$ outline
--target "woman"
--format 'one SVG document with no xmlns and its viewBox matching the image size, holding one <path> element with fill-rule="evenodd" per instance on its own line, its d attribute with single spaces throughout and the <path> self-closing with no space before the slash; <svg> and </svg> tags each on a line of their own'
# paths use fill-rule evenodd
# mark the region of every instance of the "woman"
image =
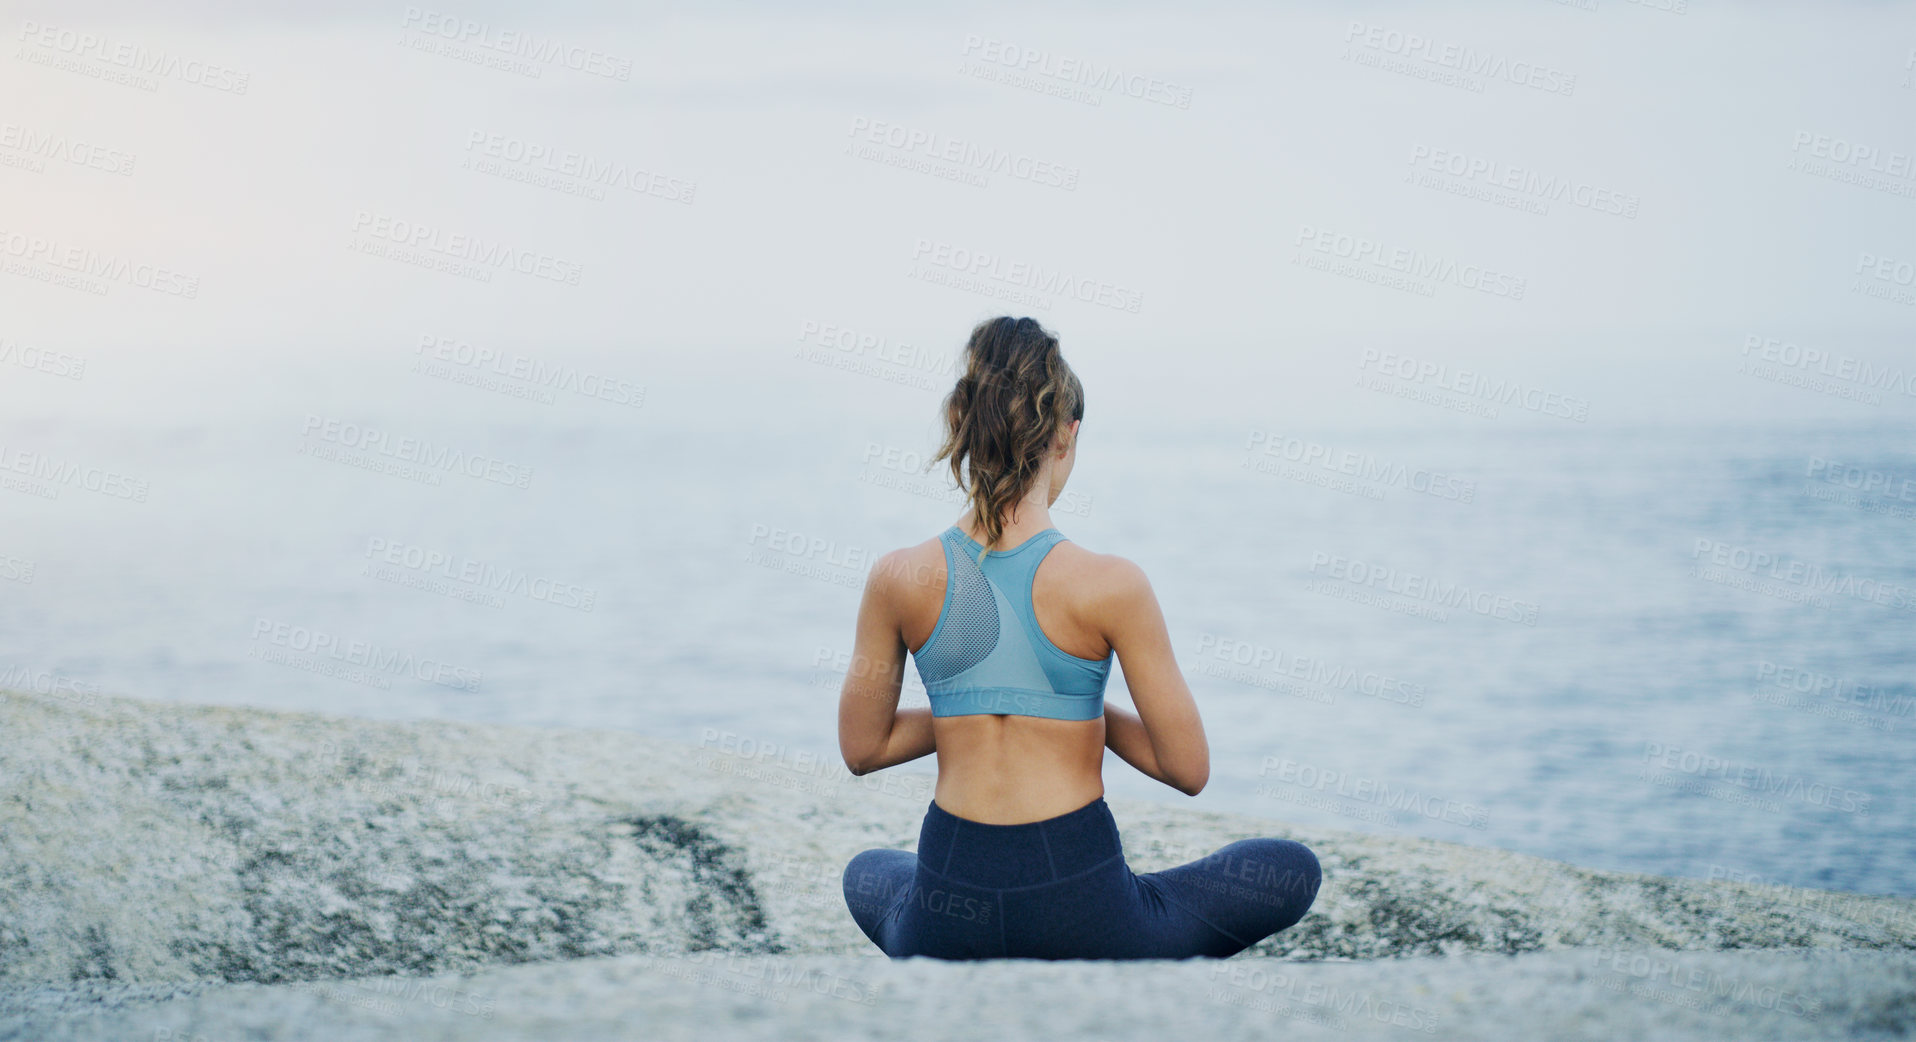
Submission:
<svg viewBox="0 0 1916 1042">
<path fill-rule="evenodd" d="M 1162 872 L 1134 875 L 1123 859 L 1117 828 L 1103 797 L 1101 770 L 1106 746 L 1139 771 L 1191 796 L 1209 779 L 1208 747 L 1198 712 L 1175 661 L 1162 613 L 1143 571 L 1127 560 L 1082 549 L 1052 528 L 1049 512 L 1071 473 L 1083 407 L 1083 389 L 1051 336 L 1033 319 L 1000 317 L 978 325 L 966 348 L 966 370 L 944 403 L 947 437 L 938 454 L 970 497 L 969 512 L 938 538 L 883 556 L 870 573 L 859 612 L 854 656 L 839 707 L 839 746 L 848 768 L 858 776 L 937 752 L 938 777 L 916 850 L 868 849 L 850 861 L 843 878 L 844 897 L 857 924 L 887 955 L 947 958 L 1170 958 L 1229 956 L 1299 921 L 1321 882 L 1317 859 L 1300 843 L 1270 838 L 1234 842 L 1206 858 Z M 928 690 L 930 709 L 897 709 L 907 647 Z M 1121 660 L 1137 713 L 1102 704 L 1112 656 Z"/>
</svg>

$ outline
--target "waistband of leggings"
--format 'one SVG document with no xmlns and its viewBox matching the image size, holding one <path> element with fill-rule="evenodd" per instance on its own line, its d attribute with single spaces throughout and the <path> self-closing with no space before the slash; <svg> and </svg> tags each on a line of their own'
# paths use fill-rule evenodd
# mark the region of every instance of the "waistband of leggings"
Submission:
<svg viewBox="0 0 1916 1042">
<path fill-rule="evenodd" d="M 1059 816 L 1035 822 L 1009 825 L 986 824 L 955 816 L 931 801 L 921 827 L 918 856 L 921 865 L 943 876 L 976 886 L 1002 888 L 1040 885 L 1082 873 L 1122 853 L 1117 825 L 1105 801 L 1101 796 L 1085 806 Z"/>
</svg>

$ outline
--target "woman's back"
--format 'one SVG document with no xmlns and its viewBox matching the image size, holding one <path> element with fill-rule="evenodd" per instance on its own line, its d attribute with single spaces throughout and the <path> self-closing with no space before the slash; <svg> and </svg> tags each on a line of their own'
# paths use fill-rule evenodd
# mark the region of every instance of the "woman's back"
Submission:
<svg viewBox="0 0 1916 1042">
<path fill-rule="evenodd" d="M 938 771 L 936 802 L 956 816 L 985 823 L 1008 824 L 1041 820 L 1079 808 L 1103 795 L 1101 771 L 1106 740 L 1100 675 L 1098 703 L 1089 719 L 1066 719 L 1017 713 L 972 713 L 934 716 Z M 1048 547 L 1050 528 L 1034 520 L 1007 529 L 999 541 L 1007 548 L 990 552 L 1007 558 L 1040 553 L 1028 588 L 1030 620 L 1058 654 L 1108 668 L 1113 649 L 1098 611 L 1108 603 L 1114 561 L 1063 539 Z M 896 599 L 900 632 L 922 675 L 951 664 L 934 659 L 931 654 L 957 645 L 953 630 L 966 609 L 951 581 L 951 545 L 976 553 L 976 536 L 958 529 L 963 543 L 941 536 L 898 552 L 888 564 L 900 587 Z M 1025 609 L 1019 590 L 1001 590 L 1017 610 Z M 1024 619 L 991 619 L 1000 626 L 1019 625 Z M 959 560 L 961 572 L 978 567 L 967 560 Z M 928 647 L 936 632 L 940 648 Z"/>
<path fill-rule="evenodd" d="M 1051 528 L 1047 498 L 1032 497 L 999 536 L 1000 549 L 984 555 L 962 521 L 940 537 L 887 555 L 874 566 L 860 610 L 854 668 L 840 702 L 840 735 L 848 766 L 860 774 L 935 751 L 939 769 L 934 800 L 947 812 L 979 823 L 1008 824 L 1043 820 L 1102 797 L 1103 750 L 1107 747 L 1146 775 L 1194 795 L 1208 780 L 1208 748 L 1198 711 L 1175 660 L 1162 612 L 1142 570 L 1120 556 L 1091 553 Z M 995 645 L 998 634 L 1027 635 L 1023 654 L 1052 662 L 1046 677 L 1005 684 L 1007 666 L 961 656 L 948 628 L 978 625 L 979 572 L 996 572 L 992 602 L 1006 607 L 984 635 Z M 908 649 L 934 701 L 931 710 L 896 711 Z M 1103 703 L 1104 681 L 1112 660 L 1123 668 L 1136 713 Z M 1031 568 L 992 567 L 993 557 L 1010 562 L 1043 555 Z M 1074 701 L 1085 704 L 1082 710 L 1053 708 Z"/>
</svg>

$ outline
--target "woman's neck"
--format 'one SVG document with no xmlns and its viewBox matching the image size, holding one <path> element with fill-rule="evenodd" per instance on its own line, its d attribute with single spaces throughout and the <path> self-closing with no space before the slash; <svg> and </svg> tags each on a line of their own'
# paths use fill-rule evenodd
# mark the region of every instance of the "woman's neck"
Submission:
<svg viewBox="0 0 1916 1042">
<path fill-rule="evenodd" d="M 1038 483 L 1014 509 L 1001 516 L 1002 532 L 996 545 L 988 546 L 988 550 L 1006 549 L 1017 546 L 1030 537 L 1054 526 L 1048 508 L 1049 492 L 1048 483 Z M 959 528 L 980 544 L 984 544 L 983 532 L 974 530 L 972 515 L 968 512 L 955 523 Z"/>
</svg>

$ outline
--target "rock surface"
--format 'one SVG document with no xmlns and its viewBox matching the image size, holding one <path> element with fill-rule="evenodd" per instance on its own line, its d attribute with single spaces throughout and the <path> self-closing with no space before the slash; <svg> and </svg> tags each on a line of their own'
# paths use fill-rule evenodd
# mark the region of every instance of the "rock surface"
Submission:
<svg viewBox="0 0 1916 1042">
<path fill-rule="evenodd" d="M 0 996 L 0 1036 L 55 1042 L 101 1039 L 207 1042 L 278 1039 L 605 1042 L 609 1040 L 958 1040 L 999 1039 L 1408 1040 L 1417 1038 L 1707 1040 L 1897 1038 L 1916 1032 L 1916 957 L 1906 952 L 1610 952 L 1596 950 L 1307 963 L 1262 959 L 1141 963 L 946 963 L 847 956 L 777 955 L 628 956 L 503 967 L 469 977 L 383 978 L 287 985 L 192 985 L 173 990 L 99 983 Z"/>
<path fill-rule="evenodd" d="M 1614 1006 L 1635 1035 L 1820 1037 L 1823 1030 L 1916 1030 L 1916 901 L 1592 871 L 1516 853 L 1113 801 L 1132 864 L 1139 872 L 1193 859 L 1235 839 L 1265 834 L 1300 839 L 1319 853 L 1327 883 L 1305 921 L 1226 964 L 969 965 L 885 961 L 848 919 L 838 887 L 843 864 L 867 846 L 912 847 L 932 778 L 893 771 L 852 779 L 835 760 L 720 733 L 698 748 L 623 733 L 374 721 L 244 709 L 7 694 L 0 713 L 0 1036 L 169 1037 L 672 1037 L 710 1029 L 703 1008 L 741 1037 L 812 1037 L 811 1029 L 773 1030 L 799 1009 L 814 1009 L 844 1037 L 883 1032 L 882 1007 L 938 1018 L 1009 1018 L 1002 1032 L 1160 1038 L 1193 1003 L 1230 1038 L 1280 1018 L 1287 1031 L 1407 1031 L 1361 1006 L 1319 1002 L 1326 990 L 1459 1026 L 1523 1006 L 1498 994 L 1505 982 L 1564 1015 Z M 1006 987 L 1026 998 L 1012 1010 L 996 997 Z M 1549 1033 L 1576 1036 L 1575 1016 Z M 1726 949 L 1845 949 L 1756 953 Z M 591 1014 L 568 1021 L 574 999 Z"/>
</svg>

